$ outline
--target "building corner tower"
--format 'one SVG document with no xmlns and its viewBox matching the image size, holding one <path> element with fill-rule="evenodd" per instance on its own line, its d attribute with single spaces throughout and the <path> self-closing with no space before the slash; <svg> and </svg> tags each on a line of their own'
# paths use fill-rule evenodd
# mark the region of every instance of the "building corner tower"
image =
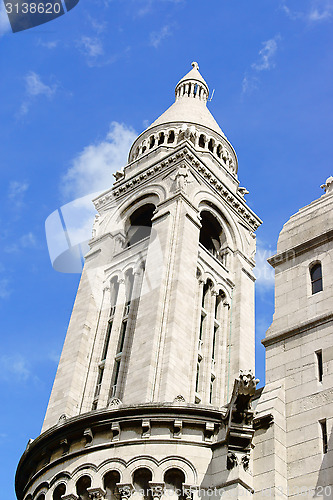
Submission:
<svg viewBox="0 0 333 500">
<path fill-rule="evenodd" d="M 241 495 L 253 493 L 251 466 L 251 443 L 254 430 L 250 399 L 255 390 L 254 367 L 254 282 L 255 232 L 261 222 L 244 201 L 245 188 L 239 187 L 237 157 L 231 145 L 206 106 L 209 90 L 196 62 L 175 88 L 175 103 L 136 139 L 130 150 L 128 165 L 116 173 L 114 186 L 93 200 L 97 211 L 91 240 L 41 435 L 29 444 L 19 463 L 16 479 L 17 500 L 98 500 L 159 499 L 168 495 L 178 498 L 195 499 L 203 497 L 208 488 L 220 488 L 220 497 L 236 499 Z"/>
</svg>

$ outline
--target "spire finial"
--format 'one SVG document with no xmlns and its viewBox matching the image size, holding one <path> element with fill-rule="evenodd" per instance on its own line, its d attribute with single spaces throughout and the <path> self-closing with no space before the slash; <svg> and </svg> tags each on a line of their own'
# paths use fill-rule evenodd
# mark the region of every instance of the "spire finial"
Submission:
<svg viewBox="0 0 333 500">
<path fill-rule="evenodd" d="M 197 62 L 192 62 L 191 64 L 193 68 L 199 70 L 199 66 Z"/>
</svg>

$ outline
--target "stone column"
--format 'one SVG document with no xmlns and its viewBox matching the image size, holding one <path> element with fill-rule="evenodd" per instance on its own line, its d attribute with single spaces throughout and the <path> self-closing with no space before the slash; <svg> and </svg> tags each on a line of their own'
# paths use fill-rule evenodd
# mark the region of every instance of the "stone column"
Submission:
<svg viewBox="0 0 333 500">
<path fill-rule="evenodd" d="M 119 340 L 119 336 L 122 323 L 123 316 L 126 297 L 125 284 L 125 280 L 122 278 L 118 280 L 119 286 L 117 299 L 110 340 L 108 351 L 105 362 L 104 373 L 99 397 L 98 404 L 98 408 L 103 408 L 107 407 L 112 379 L 112 375 L 114 366 L 115 356 L 117 353 L 117 348 Z"/>
</svg>

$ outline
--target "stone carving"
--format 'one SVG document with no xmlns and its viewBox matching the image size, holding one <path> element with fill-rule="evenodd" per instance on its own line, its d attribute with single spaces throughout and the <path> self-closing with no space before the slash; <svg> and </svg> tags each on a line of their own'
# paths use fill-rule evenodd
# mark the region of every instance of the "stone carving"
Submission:
<svg viewBox="0 0 333 500">
<path fill-rule="evenodd" d="M 237 192 L 244 198 L 245 195 L 250 193 L 249 192 L 245 187 L 238 187 L 238 188 Z"/>
<path fill-rule="evenodd" d="M 122 401 L 118 398 L 115 397 L 111 398 L 108 404 L 108 407 L 115 407 L 115 408 L 121 405 L 122 403 Z"/>
<path fill-rule="evenodd" d="M 229 452 L 238 451 L 249 452 L 254 432 L 253 421 L 254 412 L 251 407 L 251 401 L 255 393 L 257 383 L 259 382 L 250 371 L 240 371 L 239 377 L 235 379 L 233 391 L 226 416 L 227 421 L 226 430 L 226 437 L 228 449 Z"/>
<path fill-rule="evenodd" d="M 174 419 L 173 430 L 173 437 L 176 438 L 180 438 L 182 434 L 182 420 L 178 419 L 176 419 L 175 421 Z"/>
<path fill-rule="evenodd" d="M 325 192 L 325 194 L 333 193 L 333 176 L 331 176 L 327 178 L 326 183 L 320 186 Z"/>
<path fill-rule="evenodd" d="M 180 394 L 176 396 L 173 401 L 175 403 L 185 403 L 185 398 Z"/>
<path fill-rule="evenodd" d="M 89 488 L 87 488 L 87 489 L 90 499 L 95 500 L 103 500 L 105 499 L 106 491 L 103 489 L 99 487 L 94 487 L 96 488 L 91 487 Z"/>
<path fill-rule="evenodd" d="M 238 461 L 236 456 L 234 453 L 230 452 L 227 455 L 227 470 L 231 470 L 236 466 L 238 465 Z"/>
<path fill-rule="evenodd" d="M 66 423 L 64 422 L 68 419 L 67 418 L 66 414 L 62 414 L 59 418 L 58 423 L 58 425 L 60 425 L 64 423 Z"/>
<path fill-rule="evenodd" d="M 255 394 L 256 386 L 259 382 L 259 378 L 257 380 L 250 370 L 246 372 L 242 370 L 240 370 L 238 390 L 239 395 L 253 396 Z"/>
<path fill-rule="evenodd" d="M 93 434 L 91 429 L 90 428 L 86 428 L 83 434 L 85 441 L 86 441 L 84 446 L 87 447 L 91 445 L 93 440 Z"/>
<path fill-rule="evenodd" d="M 143 420 L 142 421 L 142 436 L 143 438 L 150 437 L 151 431 L 151 426 L 150 421 L 149 419 L 145 419 Z"/>
<path fill-rule="evenodd" d="M 112 434 L 111 441 L 119 441 L 120 437 L 121 427 L 120 429 L 120 424 L 117 422 L 113 422 L 111 426 L 111 432 Z"/>
<path fill-rule="evenodd" d="M 160 500 L 164 492 L 164 483 L 157 483 L 149 482 L 150 489 L 151 495 L 152 493 L 153 500 Z"/>
<path fill-rule="evenodd" d="M 249 467 L 249 463 L 250 459 L 248 455 L 243 455 L 241 459 L 241 460 L 243 467 L 244 471 L 248 471 Z"/>
<path fill-rule="evenodd" d="M 114 178 L 115 176 L 116 181 L 118 181 L 118 180 L 123 178 L 124 176 L 124 172 L 122 171 L 115 171 L 117 172 L 113 173 Z"/>
<path fill-rule="evenodd" d="M 118 483 L 117 485 L 121 500 L 127 500 L 131 497 L 133 490 L 133 486 L 130 484 L 120 484 Z"/>
<path fill-rule="evenodd" d="M 204 437 L 205 441 L 211 442 L 214 433 L 215 427 L 214 428 L 214 423 L 210 422 L 206 422 L 204 434 Z"/>
<path fill-rule="evenodd" d="M 65 439 L 60 440 L 60 447 L 62 447 L 62 451 L 63 449 L 62 455 L 67 455 L 69 452 L 70 444 L 67 438 L 63 438 Z"/>
</svg>

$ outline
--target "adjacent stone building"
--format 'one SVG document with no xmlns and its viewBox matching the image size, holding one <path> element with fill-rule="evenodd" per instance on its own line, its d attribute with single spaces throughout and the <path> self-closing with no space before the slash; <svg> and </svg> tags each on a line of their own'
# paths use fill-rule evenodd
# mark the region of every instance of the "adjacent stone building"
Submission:
<svg viewBox="0 0 333 500">
<path fill-rule="evenodd" d="M 29 443 L 17 469 L 16 486 L 18 500 L 107 500 L 176 499 L 267 497 L 293 498 L 301 487 L 308 488 L 306 496 L 329 496 L 332 470 L 330 435 L 333 403 L 331 370 L 333 357 L 332 334 L 333 261 L 332 177 L 323 187 L 327 193 L 291 218 L 280 233 L 277 254 L 269 260 L 276 272 L 276 309 L 273 322 L 264 341 L 267 354 L 266 388 L 256 391 L 255 366 L 254 299 L 255 232 L 261 222 L 245 202 L 246 189 L 239 186 L 236 153 L 206 106 L 210 90 L 194 62 L 191 71 L 176 84 L 174 104 L 136 139 L 129 153 L 128 164 L 115 175 L 115 185 L 94 200 L 97 212 L 90 244 L 41 435 Z"/>
</svg>

